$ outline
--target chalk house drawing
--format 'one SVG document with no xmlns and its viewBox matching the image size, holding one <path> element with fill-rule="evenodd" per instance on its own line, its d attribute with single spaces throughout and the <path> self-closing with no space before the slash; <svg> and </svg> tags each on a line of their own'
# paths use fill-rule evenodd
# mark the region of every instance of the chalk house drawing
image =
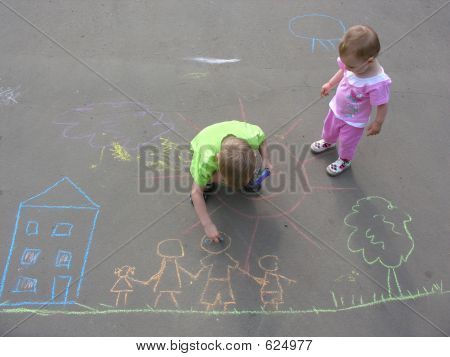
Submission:
<svg viewBox="0 0 450 357">
<path fill-rule="evenodd" d="M 98 216 L 100 211 L 100 206 L 94 202 L 75 184 L 68 177 L 64 177 L 40 193 L 20 203 L 18 210 L 10 248 L 0 285 L 0 296 L 3 306 L 37 305 L 41 304 L 58 305 L 74 304 L 79 297 L 86 265 Z"/>
<path fill-rule="evenodd" d="M 294 17 L 289 22 L 289 30 L 295 37 L 304 39 L 311 42 L 311 52 L 313 54 L 318 44 L 325 50 L 336 50 L 336 44 L 340 41 L 340 37 L 345 33 L 346 29 L 344 23 L 340 20 L 331 16 L 323 14 L 312 13 Z"/>
</svg>

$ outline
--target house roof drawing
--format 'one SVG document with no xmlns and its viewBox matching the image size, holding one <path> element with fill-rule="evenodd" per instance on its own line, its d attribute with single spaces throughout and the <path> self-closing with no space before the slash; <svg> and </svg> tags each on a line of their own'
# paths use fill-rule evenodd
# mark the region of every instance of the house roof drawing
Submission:
<svg viewBox="0 0 450 357">
<path fill-rule="evenodd" d="M 95 203 L 92 199 L 67 177 L 64 177 L 40 193 L 20 203 L 22 207 L 56 208 L 92 209 L 100 209 L 99 205 Z"/>
</svg>

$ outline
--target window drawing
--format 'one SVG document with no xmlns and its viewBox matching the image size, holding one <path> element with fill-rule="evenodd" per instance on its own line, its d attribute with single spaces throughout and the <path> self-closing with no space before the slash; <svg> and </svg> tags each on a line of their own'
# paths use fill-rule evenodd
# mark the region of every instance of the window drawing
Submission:
<svg viewBox="0 0 450 357">
<path fill-rule="evenodd" d="M 57 223 L 53 228 L 52 230 L 51 237 L 70 237 L 73 226 L 72 224 L 68 223 Z"/>
</svg>

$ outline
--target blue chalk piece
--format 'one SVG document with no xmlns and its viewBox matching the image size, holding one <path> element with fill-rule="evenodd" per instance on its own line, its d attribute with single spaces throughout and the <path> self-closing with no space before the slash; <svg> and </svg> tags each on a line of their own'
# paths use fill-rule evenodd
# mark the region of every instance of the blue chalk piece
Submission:
<svg viewBox="0 0 450 357">
<path fill-rule="evenodd" d="M 264 180 L 272 174 L 268 168 L 265 168 L 259 175 L 257 179 L 254 182 L 255 185 L 261 185 L 263 180 Z"/>
<path fill-rule="evenodd" d="M 260 169 L 260 171 L 257 178 L 252 180 L 242 189 L 246 192 L 252 193 L 260 191 L 262 182 L 268 177 L 270 176 L 270 169 L 266 168 L 261 171 Z"/>
</svg>

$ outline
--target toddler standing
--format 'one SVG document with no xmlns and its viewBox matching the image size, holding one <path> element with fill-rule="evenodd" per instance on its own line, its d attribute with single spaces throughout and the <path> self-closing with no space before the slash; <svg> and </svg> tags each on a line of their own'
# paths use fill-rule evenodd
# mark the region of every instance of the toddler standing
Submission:
<svg viewBox="0 0 450 357">
<path fill-rule="evenodd" d="M 311 151 L 316 154 L 335 148 L 338 142 L 338 159 L 327 167 L 327 173 L 332 176 L 337 176 L 350 167 L 358 144 L 367 125 L 367 136 L 376 135 L 380 132 L 387 113 L 387 106 L 390 94 L 391 80 L 384 71 L 377 59 L 380 48 L 380 43 L 376 32 L 368 26 L 357 25 L 348 29 L 339 45 L 338 71 L 329 81 L 321 87 L 321 96 L 327 96 L 334 87 L 338 85 L 336 92 L 329 105 L 330 109 L 325 119 L 322 134 L 322 139 L 311 144 Z M 373 106 L 377 107 L 375 119 L 369 124 L 371 111 Z"/>
</svg>

